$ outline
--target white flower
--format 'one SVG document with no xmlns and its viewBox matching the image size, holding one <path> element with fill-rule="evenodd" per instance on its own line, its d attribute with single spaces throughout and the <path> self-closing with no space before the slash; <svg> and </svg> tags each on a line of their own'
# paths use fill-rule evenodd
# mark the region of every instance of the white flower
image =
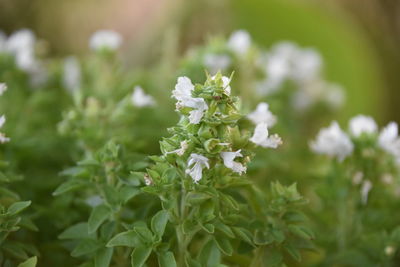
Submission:
<svg viewBox="0 0 400 267">
<path fill-rule="evenodd" d="M 307 83 L 319 78 L 321 67 L 322 69 L 322 58 L 314 49 L 301 49 L 296 44 L 289 42 L 281 42 L 274 46 L 269 54 L 267 54 L 267 59 L 265 73 L 266 71 L 267 78 L 257 85 L 257 91 L 261 94 L 266 95 L 274 92 L 279 89 L 286 80 L 290 79 L 296 82 L 300 86 L 307 88 Z"/>
<path fill-rule="evenodd" d="M 23 29 L 15 32 L 9 37 L 6 43 L 6 50 L 13 55 L 14 55 L 16 64 L 19 69 L 26 71 L 33 71 L 37 66 L 37 62 L 35 56 L 35 46 L 36 38 L 32 31 L 27 29 Z"/>
<path fill-rule="evenodd" d="M 179 77 L 175 89 L 172 93 L 174 98 L 178 100 L 177 104 L 177 108 L 184 107 L 189 107 L 195 109 L 189 112 L 189 119 L 190 123 L 194 124 L 198 124 L 201 120 L 204 114 L 204 111 L 208 109 L 208 105 L 203 98 L 192 98 L 192 91 L 194 90 L 194 86 L 191 81 L 188 77 Z"/>
<path fill-rule="evenodd" d="M 93 195 L 95 196 L 92 196 L 86 199 L 86 204 L 90 206 L 91 207 L 95 207 L 100 205 L 103 204 L 104 201 L 103 201 L 102 197 L 98 195 Z"/>
<path fill-rule="evenodd" d="M 144 173 L 144 177 L 145 185 L 148 186 L 152 185 L 154 182 L 150 176 L 146 173 L 145 175 Z"/>
<path fill-rule="evenodd" d="M 364 205 L 367 204 L 368 198 L 369 193 L 372 188 L 372 184 L 371 181 L 367 180 L 365 181 L 364 181 L 361 187 L 361 201 Z"/>
<path fill-rule="evenodd" d="M 209 53 L 204 56 L 204 58 L 203 63 L 212 75 L 216 74 L 219 71 L 223 71 L 225 70 L 229 67 L 231 63 L 231 59 L 228 55 L 222 54 L 215 54 Z"/>
<path fill-rule="evenodd" d="M 117 50 L 121 45 L 122 43 L 122 36 L 118 33 L 114 31 L 110 30 L 100 30 L 93 33 L 93 34 L 90 39 L 89 45 L 91 49 L 95 51 L 99 51 L 105 49 L 107 49 L 113 51 Z"/>
<path fill-rule="evenodd" d="M 276 148 L 283 143 L 280 137 L 276 134 L 272 135 L 273 136 L 268 136 L 269 134 L 267 124 L 264 122 L 260 122 L 262 123 L 257 124 L 253 135 L 250 139 L 251 142 L 255 143 L 255 144 L 266 148 L 270 147 L 271 148 Z"/>
<path fill-rule="evenodd" d="M 22 29 L 13 33 L 8 39 L 6 45 L 6 47 L 7 51 L 12 52 L 10 53 L 16 54 L 22 51 L 27 51 L 25 50 L 33 51 L 36 40 L 34 33 L 30 30 L 26 29 Z"/>
<path fill-rule="evenodd" d="M 346 97 L 344 90 L 341 86 L 333 83 L 327 83 L 327 87 L 325 91 L 325 102 L 331 106 L 332 108 L 336 109 L 340 108 L 344 104 Z"/>
<path fill-rule="evenodd" d="M 0 143 L 5 143 L 10 141 L 10 138 L 6 137 L 5 134 L 0 132 Z M 6 121 L 6 119 L 4 115 L 0 116 L 0 130 Z"/>
<path fill-rule="evenodd" d="M 221 78 L 222 80 L 224 91 L 227 95 L 230 95 L 231 93 L 231 87 L 229 85 L 231 80 L 229 80 L 231 79 L 225 76 L 222 76 Z M 216 78 L 216 76 L 211 77 L 212 80 L 215 80 Z"/>
<path fill-rule="evenodd" d="M 352 181 L 353 185 L 357 185 L 361 184 L 362 181 L 364 177 L 364 173 L 360 171 L 356 172 L 353 176 Z"/>
<path fill-rule="evenodd" d="M 247 118 L 253 122 L 254 124 L 258 124 L 262 122 L 266 123 L 268 128 L 274 125 L 275 125 L 276 121 L 277 121 L 276 116 L 272 114 L 273 113 L 269 110 L 269 106 L 266 102 L 262 102 L 257 105 L 256 110 L 247 115 Z"/>
<path fill-rule="evenodd" d="M 187 98 L 192 98 L 192 96 L 191 94 L 194 89 L 194 86 L 189 78 L 185 76 L 181 77 L 178 77 L 177 82 L 177 83 L 175 86 L 175 90 L 172 91 L 172 94 L 174 98 L 178 100 L 178 102 L 185 102 Z"/>
<path fill-rule="evenodd" d="M 381 148 L 395 157 L 398 164 L 399 163 L 400 165 L 400 139 L 398 136 L 398 127 L 397 123 L 393 122 L 391 122 L 383 129 L 379 135 L 378 139 L 378 143 Z"/>
<path fill-rule="evenodd" d="M 350 132 L 353 136 L 358 137 L 362 135 L 363 133 L 368 134 L 372 134 L 376 133 L 378 128 L 376 123 L 373 118 L 368 116 L 363 115 L 359 115 L 354 117 L 350 120 L 349 125 Z"/>
<path fill-rule="evenodd" d="M 323 154 L 334 157 L 337 157 L 340 161 L 352 153 L 354 146 L 349 137 L 342 131 L 340 127 L 335 120 L 328 128 L 321 129 L 315 141 L 311 143 L 311 148 L 315 153 Z"/>
<path fill-rule="evenodd" d="M 155 105 L 155 101 L 153 97 L 144 93 L 143 89 L 139 86 L 137 86 L 134 88 L 134 92 L 132 94 L 131 100 L 133 105 L 138 107 L 153 106 Z"/>
<path fill-rule="evenodd" d="M 208 162 L 208 158 L 205 157 L 201 155 L 194 153 L 192 153 L 189 158 L 188 161 L 188 169 L 186 169 L 186 173 L 190 175 L 195 183 L 197 183 L 202 177 L 202 171 L 205 166 L 208 170 L 210 167 Z"/>
<path fill-rule="evenodd" d="M 180 148 L 166 153 L 166 154 L 170 154 L 175 153 L 179 156 L 182 156 L 184 154 L 188 147 L 188 142 L 185 140 L 180 143 Z"/>
<path fill-rule="evenodd" d="M 76 57 L 72 56 L 69 57 L 64 60 L 63 77 L 63 83 L 66 89 L 67 89 L 72 92 L 80 88 L 81 84 L 81 69 L 78 61 Z"/>
<path fill-rule="evenodd" d="M 4 83 L 0 83 L 0 97 L 7 89 L 7 85 Z"/>
<path fill-rule="evenodd" d="M 251 38 L 248 32 L 244 30 L 239 30 L 233 33 L 232 33 L 228 41 L 227 46 L 234 52 L 239 55 L 243 55 L 246 54 L 249 49 L 251 45 Z"/>
<path fill-rule="evenodd" d="M 322 59 L 320 54 L 316 50 L 312 49 L 302 49 L 298 48 L 292 59 L 292 67 L 291 78 L 299 82 L 303 82 L 314 79 L 319 76 L 322 65 Z"/>
<path fill-rule="evenodd" d="M 222 158 L 226 167 L 229 168 L 240 175 L 244 172 L 245 174 L 247 168 L 240 163 L 234 161 L 235 158 L 238 157 L 242 157 L 242 154 L 239 152 L 242 150 L 239 150 L 235 152 L 221 152 L 220 155 Z"/>
</svg>

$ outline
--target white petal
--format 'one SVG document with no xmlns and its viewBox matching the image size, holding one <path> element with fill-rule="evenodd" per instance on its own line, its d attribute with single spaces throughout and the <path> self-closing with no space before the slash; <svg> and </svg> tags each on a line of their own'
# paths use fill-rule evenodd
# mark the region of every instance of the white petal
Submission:
<svg viewBox="0 0 400 267">
<path fill-rule="evenodd" d="M 136 86 L 132 95 L 131 100 L 133 105 L 138 107 L 153 106 L 155 105 L 155 101 L 152 96 L 146 94 L 140 86 Z"/>
<path fill-rule="evenodd" d="M 368 116 L 363 115 L 359 115 L 357 116 L 356 116 L 350 120 L 349 125 L 350 131 L 353 136 L 358 137 L 363 133 L 368 134 L 372 134 L 377 132 L 377 125 L 373 118 Z"/>
<path fill-rule="evenodd" d="M 276 122 L 276 116 L 273 115 L 271 111 L 269 111 L 269 105 L 266 103 L 262 102 L 257 105 L 256 110 L 247 115 L 247 118 L 251 120 L 254 124 L 258 124 L 264 122 L 268 125 L 266 126 L 269 127 L 273 126 Z"/>
<path fill-rule="evenodd" d="M 122 42 L 122 36 L 118 33 L 114 31 L 110 30 L 99 30 L 92 35 L 90 39 L 89 45 L 92 50 L 97 51 L 104 49 L 108 49 L 113 51 L 118 49 L 121 46 Z"/>
</svg>

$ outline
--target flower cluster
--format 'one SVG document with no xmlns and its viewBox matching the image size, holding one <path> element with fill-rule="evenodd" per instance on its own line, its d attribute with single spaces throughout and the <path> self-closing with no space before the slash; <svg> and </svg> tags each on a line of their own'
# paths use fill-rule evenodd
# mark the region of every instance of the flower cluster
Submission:
<svg viewBox="0 0 400 267">
<path fill-rule="evenodd" d="M 121 46 L 122 42 L 122 36 L 118 33 L 114 31 L 110 30 L 100 30 L 96 32 L 91 36 L 89 44 L 90 48 L 94 51 L 109 50 L 114 51 L 118 49 Z"/>
<path fill-rule="evenodd" d="M 370 137 L 374 139 L 378 147 L 393 156 L 396 162 L 400 164 L 400 138 L 398 135 L 398 125 L 394 122 L 390 122 L 378 135 L 378 126 L 372 117 L 363 115 L 359 115 L 352 118 L 349 122 L 349 130 L 350 134 L 345 133 L 340 127 L 337 122 L 332 122 L 330 127 L 322 129 L 319 133 L 315 141 L 311 142 L 311 149 L 317 153 L 339 158 L 339 160 L 343 160 L 352 154 L 354 147 L 354 145 L 350 138 L 356 139 L 365 136 Z"/>
<path fill-rule="evenodd" d="M 264 69 L 266 78 L 258 83 L 257 90 L 261 95 L 270 95 L 281 89 L 286 81 L 292 81 L 298 89 L 295 93 L 292 100 L 294 107 L 300 110 L 304 110 L 315 103 L 321 102 L 325 102 L 336 108 L 342 105 L 344 98 L 344 94 L 342 89 L 338 85 L 327 82 L 322 78 L 323 61 L 321 56 L 316 50 L 309 48 L 302 49 L 295 44 L 290 42 L 282 42 L 273 46 L 269 52 L 266 52 L 259 62 L 260 66 Z"/>
<path fill-rule="evenodd" d="M 313 151 L 319 154 L 324 154 L 331 157 L 335 157 L 340 161 L 350 158 L 351 173 L 354 173 L 352 177 L 352 183 L 355 185 L 361 185 L 360 189 L 362 201 L 365 205 L 368 199 L 368 195 L 372 188 L 374 176 L 380 176 L 384 184 L 393 184 L 392 174 L 393 170 L 386 162 L 393 162 L 395 167 L 400 168 L 400 138 L 398 135 L 398 126 L 395 122 L 391 122 L 379 132 L 377 124 L 372 117 L 361 115 L 357 115 L 350 120 L 348 125 L 349 133 L 343 131 L 337 122 L 332 122 L 328 128 L 321 129 L 315 141 L 311 142 L 310 146 Z M 368 162 L 369 167 L 367 169 L 362 162 Z M 371 168 L 374 168 L 373 173 L 368 175 Z M 381 172 L 377 174 L 377 169 Z M 386 157 L 389 160 L 385 161 Z"/>
<path fill-rule="evenodd" d="M 236 123 L 242 116 L 239 110 L 239 103 L 237 98 L 231 96 L 230 78 L 218 74 L 208 78 L 204 85 L 193 85 L 189 77 L 179 77 L 172 95 L 177 100 L 176 108 L 183 116 L 173 137 L 163 141 L 161 146 L 165 156 L 171 158 L 173 153 L 187 160 L 185 172 L 197 183 L 203 178 L 203 169 L 213 169 L 216 165 L 222 164 L 233 172 L 240 175 L 246 172 L 246 164 L 249 159 L 248 147 L 253 144 L 264 147 L 277 148 L 281 143 L 281 138 L 276 135 L 269 136 L 268 127 L 273 125 L 276 121 L 276 117 L 269 111 L 267 103 L 261 103 L 256 111 L 247 116 L 256 124 L 253 136 L 248 136 L 249 133 L 245 131 L 241 133 Z"/>
</svg>

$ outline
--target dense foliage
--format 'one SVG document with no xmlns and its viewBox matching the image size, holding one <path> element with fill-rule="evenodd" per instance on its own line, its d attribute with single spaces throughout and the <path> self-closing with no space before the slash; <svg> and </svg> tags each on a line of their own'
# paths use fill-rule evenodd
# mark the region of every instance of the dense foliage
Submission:
<svg viewBox="0 0 400 267">
<path fill-rule="evenodd" d="M 344 89 L 324 79 L 322 58 L 317 51 L 288 42 L 280 42 L 268 50 L 258 47 L 244 30 L 233 33 L 229 39 L 215 38 L 202 46 L 193 48 L 184 55 L 176 69 L 165 69 L 165 61 L 148 68 L 131 70 L 123 66 L 119 49 L 123 41 L 118 33 L 104 30 L 95 33 L 89 43 L 92 53 L 82 58 L 51 59 L 40 54 L 34 34 L 27 29 L 8 36 L 0 35 L 0 266 L 166 266 L 395 266 L 399 264 L 400 229 L 397 208 L 400 203 L 400 140 L 397 123 L 391 122 L 382 131 L 370 116 L 358 115 L 350 120 L 348 130 L 344 132 L 336 121 L 318 132 L 318 128 L 333 118 L 345 101 Z"/>
</svg>

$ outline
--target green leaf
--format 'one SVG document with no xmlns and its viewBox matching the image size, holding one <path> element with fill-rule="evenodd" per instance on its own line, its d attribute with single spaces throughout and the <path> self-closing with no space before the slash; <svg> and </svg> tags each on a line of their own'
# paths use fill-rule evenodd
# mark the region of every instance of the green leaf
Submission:
<svg viewBox="0 0 400 267">
<path fill-rule="evenodd" d="M 135 247 L 141 244 L 138 236 L 134 230 L 130 230 L 125 232 L 120 233 L 115 236 L 108 242 L 106 246 L 109 247 L 120 246 Z"/>
<path fill-rule="evenodd" d="M 94 207 L 89 218 L 88 223 L 88 230 L 89 234 L 94 233 L 99 227 L 107 218 L 111 213 L 111 212 L 110 208 L 105 205 L 100 205 L 95 207 Z"/>
<path fill-rule="evenodd" d="M 150 255 L 152 250 L 152 248 L 146 247 L 136 247 L 133 251 L 131 255 L 131 266 L 134 267 L 142 267 L 145 263 L 147 259 Z"/>
<path fill-rule="evenodd" d="M 233 231 L 236 235 L 237 236 L 242 240 L 250 244 L 253 244 L 252 237 L 252 236 L 251 232 L 244 228 L 238 227 L 232 227 Z"/>
<path fill-rule="evenodd" d="M 127 202 L 131 199 L 142 192 L 139 188 L 128 186 L 124 186 L 126 187 L 121 188 L 119 192 L 120 198 L 124 204 L 125 203 Z"/>
<path fill-rule="evenodd" d="M 38 257 L 34 256 L 19 264 L 18 267 L 35 267 L 37 263 L 37 258 Z"/>
<path fill-rule="evenodd" d="M 113 248 L 102 248 L 96 252 L 94 260 L 95 266 L 96 267 L 109 267 L 112 258 L 113 252 Z"/>
<path fill-rule="evenodd" d="M 233 238 L 235 238 L 235 236 L 230 227 L 220 222 L 217 222 L 215 225 L 215 226 L 217 229 L 228 237 Z"/>
<path fill-rule="evenodd" d="M 288 243 L 289 244 L 285 244 L 284 247 L 285 249 L 295 260 L 300 262 L 301 260 L 301 255 L 298 249 L 295 248 L 292 244 Z"/>
<path fill-rule="evenodd" d="M 88 182 L 80 179 L 69 179 L 69 180 L 63 183 L 59 186 L 56 189 L 52 194 L 54 195 L 52 196 L 57 196 L 80 188 L 88 184 Z"/>
<path fill-rule="evenodd" d="M 71 253 L 72 258 L 73 257 L 77 257 L 92 253 L 96 251 L 102 247 L 102 244 L 97 241 L 98 240 L 90 239 L 82 239 L 79 244 L 75 247 Z"/>
<path fill-rule="evenodd" d="M 135 228 L 134 226 L 134 230 L 142 241 L 144 243 L 152 243 L 153 241 L 153 235 L 151 231 L 149 230 L 147 226 L 136 226 Z"/>
<path fill-rule="evenodd" d="M 29 206 L 30 206 L 31 202 L 32 201 L 23 201 L 19 202 L 16 202 L 9 206 L 7 212 L 7 214 L 12 215 L 18 214 L 20 212 Z"/>
<path fill-rule="evenodd" d="M 265 232 L 258 230 L 257 229 L 254 235 L 254 243 L 257 245 L 267 245 L 273 242 L 273 237 Z"/>
<path fill-rule="evenodd" d="M 301 238 L 308 239 L 313 239 L 314 237 L 313 233 L 309 230 L 303 227 L 296 225 L 289 225 L 288 228 L 290 232 L 297 236 Z"/>
<path fill-rule="evenodd" d="M 2 244 L 1 243 L 1 248 L 5 251 L 7 252 L 14 257 L 19 259 L 24 260 L 28 258 L 28 256 L 25 250 L 21 244 L 20 243 L 9 240 L 6 240 L 8 241 Z"/>
<path fill-rule="evenodd" d="M 60 239 L 85 239 L 89 238 L 88 229 L 88 225 L 86 222 L 82 222 L 72 226 L 63 231 L 58 237 Z"/>
<path fill-rule="evenodd" d="M 166 225 L 168 221 L 168 212 L 164 210 L 162 210 L 153 216 L 153 217 L 151 221 L 151 228 L 154 234 L 155 234 L 159 237 L 162 237 L 164 233 Z"/>
<path fill-rule="evenodd" d="M 227 238 L 220 237 L 216 237 L 218 238 L 215 238 L 218 248 L 226 255 L 231 256 L 233 252 L 233 250 L 232 246 L 230 242 Z"/>
<path fill-rule="evenodd" d="M 159 265 L 161 267 L 176 267 L 177 265 L 176 261 L 175 260 L 174 254 L 172 252 L 168 251 L 169 252 L 163 252 L 158 255 L 158 259 Z"/>
<path fill-rule="evenodd" d="M 104 185 L 103 187 L 104 193 L 107 203 L 111 206 L 118 206 L 120 203 L 119 192 L 113 187 L 108 185 Z"/>
<path fill-rule="evenodd" d="M 208 241 L 206 245 L 204 245 L 199 255 L 198 259 L 202 264 L 204 266 L 216 266 L 220 263 L 221 257 L 220 251 L 217 246 L 215 241 L 212 239 Z"/>
<path fill-rule="evenodd" d="M 211 196 L 207 194 L 199 192 L 189 192 L 186 197 L 186 203 L 194 205 L 199 204 L 211 198 Z"/>
<path fill-rule="evenodd" d="M 306 220 L 306 216 L 302 213 L 297 211 L 287 211 L 282 218 L 288 222 L 292 223 L 296 223 L 305 221 Z"/>
<path fill-rule="evenodd" d="M 84 167 L 76 166 L 78 167 L 73 167 L 63 170 L 60 174 L 60 175 L 65 176 L 78 177 L 85 178 L 89 176 L 88 170 Z"/>
<path fill-rule="evenodd" d="M 285 240 L 285 236 L 282 230 L 278 229 L 274 228 L 276 229 L 272 229 L 271 233 L 274 239 L 279 243 L 281 243 Z"/>
<path fill-rule="evenodd" d="M 214 233 L 215 229 L 214 225 L 212 224 L 205 224 L 203 225 L 201 224 L 202 229 L 206 231 L 207 233 L 212 234 Z"/>
<path fill-rule="evenodd" d="M 280 267 L 283 259 L 283 257 L 280 251 L 273 247 L 266 247 L 264 250 L 264 260 L 265 266 L 278 267 L 278 266 Z"/>
</svg>

